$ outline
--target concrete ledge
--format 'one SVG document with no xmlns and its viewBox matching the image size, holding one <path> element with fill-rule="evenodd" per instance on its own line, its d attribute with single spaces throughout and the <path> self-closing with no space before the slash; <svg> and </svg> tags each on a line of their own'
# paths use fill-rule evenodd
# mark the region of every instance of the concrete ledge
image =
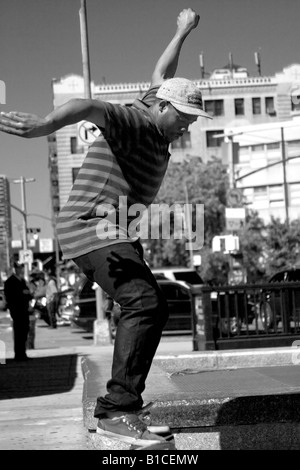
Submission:
<svg viewBox="0 0 300 470">
<path fill-rule="evenodd" d="M 293 365 L 293 357 L 297 348 L 288 347 L 290 348 L 278 348 L 276 349 L 270 348 L 256 350 L 250 349 L 240 350 L 212 351 L 178 354 L 172 354 L 165 353 L 155 355 L 154 363 L 159 364 L 167 371 L 171 373 L 177 370 L 181 370 L 187 367 L 204 370 L 217 370 L 224 369 L 272 366 Z"/>
<path fill-rule="evenodd" d="M 272 424 L 264 424 L 249 426 L 229 426 L 201 428 L 196 428 L 187 432 L 174 433 L 175 443 L 177 451 L 224 450 L 300 450 L 300 425 L 297 423 L 274 423 Z M 89 450 L 123 451 L 129 451 L 129 446 L 123 443 L 113 440 L 103 438 L 96 434 L 90 434 L 88 445 Z"/>
<path fill-rule="evenodd" d="M 155 357 L 147 382 L 147 387 L 143 396 L 145 402 L 156 400 L 151 410 L 153 424 L 168 424 L 174 433 L 177 450 L 232 449 L 300 449 L 300 389 L 299 366 L 293 365 L 291 348 L 280 348 L 280 350 L 249 351 L 203 352 L 176 355 L 167 353 L 161 353 Z M 111 352 L 102 347 L 98 355 L 82 358 L 82 370 L 84 378 L 83 401 L 83 415 L 85 428 L 96 429 L 97 421 L 93 415 L 97 397 L 106 393 L 106 383 L 109 378 L 111 367 Z M 111 441 L 91 432 L 89 445 L 91 449 L 103 449 L 124 450 L 130 448 L 119 441 Z"/>
</svg>

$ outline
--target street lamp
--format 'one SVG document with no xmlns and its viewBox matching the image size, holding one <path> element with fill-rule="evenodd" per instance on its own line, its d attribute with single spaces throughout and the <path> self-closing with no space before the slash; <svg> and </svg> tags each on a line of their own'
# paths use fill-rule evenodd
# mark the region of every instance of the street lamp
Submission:
<svg viewBox="0 0 300 470">
<path fill-rule="evenodd" d="M 21 198 L 22 208 L 21 210 L 15 206 L 11 204 L 10 204 L 12 208 L 13 208 L 21 213 L 23 217 L 23 250 L 26 251 L 28 247 L 27 242 L 27 220 L 26 203 L 25 184 L 31 182 L 35 182 L 35 178 L 26 178 L 22 176 L 18 179 L 13 180 L 13 183 L 16 183 L 21 185 Z M 26 261 L 24 264 L 25 269 L 24 271 L 25 279 L 27 279 L 28 281 L 29 273 L 29 269 L 28 264 Z"/>
</svg>

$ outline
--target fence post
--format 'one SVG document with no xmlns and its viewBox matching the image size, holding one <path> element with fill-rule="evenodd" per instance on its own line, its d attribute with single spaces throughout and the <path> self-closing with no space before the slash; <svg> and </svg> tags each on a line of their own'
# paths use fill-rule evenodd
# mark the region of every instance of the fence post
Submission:
<svg viewBox="0 0 300 470">
<path fill-rule="evenodd" d="M 194 310 L 193 333 L 193 351 L 210 350 L 216 350 L 216 345 L 214 340 L 213 329 L 213 324 L 211 300 L 210 296 L 211 292 L 211 288 L 207 287 L 202 287 L 200 296 L 197 290 L 193 292 L 194 302 Z"/>
</svg>

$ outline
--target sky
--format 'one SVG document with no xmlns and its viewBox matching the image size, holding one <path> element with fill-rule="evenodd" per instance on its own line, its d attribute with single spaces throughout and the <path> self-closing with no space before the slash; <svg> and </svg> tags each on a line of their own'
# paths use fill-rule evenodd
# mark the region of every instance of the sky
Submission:
<svg viewBox="0 0 300 470">
<path fill-rule="evenodd" d="M 192 79 L 200 79 L 199 53 L 203 52 L 206 73 L 228 64 L 230 51 L 234 63 L 248 68 L 249 74 L 256 75 L 254 52 L 260 51 L 262 75 L 273 75 L 293 63 L 300 63 L 299 49 L 300 37 L 299 27 L 300 9 L 300 0 L 125 0 L 86 0 L 88 27 L 91 79 L 95 84 L 149 81 L 157 59 L 175 32 L 177 16 L 182 9 L 190 7 L 200 14 L 200 24 L 187 39 L 182 49 L 177 75 Z M 0 111 L 23 111 L 45 117 L 53 108 L 51 82 L 53 78 L 60 78 L 73 73 L 82 75 L 82 65 L 79 18 L 80 0 L 0 0 L 0 79 L 6 84 L 6 104 L 0 104 Z M 28 227 L 41 229 L 41 238 L 52 237 L 51 212 L 49 177 L 47 164 L 48 151 L 46 138 L 25 139 L 1 133 L 0 138 L 0 174 L 6 175 L 9 179 L 34 178 L 35 182 L 26 184 L 26 207 L 28 215 Z M 21 189 L 19 184 L 11 184 L 11 203 L 21 209 Z M 20 238 L 21 215 L 12 208 L 14 238 Z"/>
</svg>

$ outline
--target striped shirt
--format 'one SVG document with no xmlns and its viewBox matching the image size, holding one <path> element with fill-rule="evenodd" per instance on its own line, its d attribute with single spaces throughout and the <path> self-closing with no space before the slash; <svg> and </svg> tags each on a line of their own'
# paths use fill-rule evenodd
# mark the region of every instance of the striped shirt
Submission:
<svg viewBox="0 0 300 470">
<path fill-rule="evenodd" d="M 71 259 L 108 245 L 125 241 L 129 242 L 133 241 L 128 232 L 128 226 L 134 217 L 127 214 L 132 204 L 141 204 L 146 207 L 152 203 L 162 183 L 169 161 L 168 143 L 159 130 L 153 116 L 148 110 L 148 106 L 141 101 L 137 100 L 132 107 L 105 103 L 105 128 L 101 129 L 102 134 L 98 137 L 90 147 L 78 174 L 66 204 L 62 209 L 58 218 L 57 232 L 64 259 Z"/>
</svg>

